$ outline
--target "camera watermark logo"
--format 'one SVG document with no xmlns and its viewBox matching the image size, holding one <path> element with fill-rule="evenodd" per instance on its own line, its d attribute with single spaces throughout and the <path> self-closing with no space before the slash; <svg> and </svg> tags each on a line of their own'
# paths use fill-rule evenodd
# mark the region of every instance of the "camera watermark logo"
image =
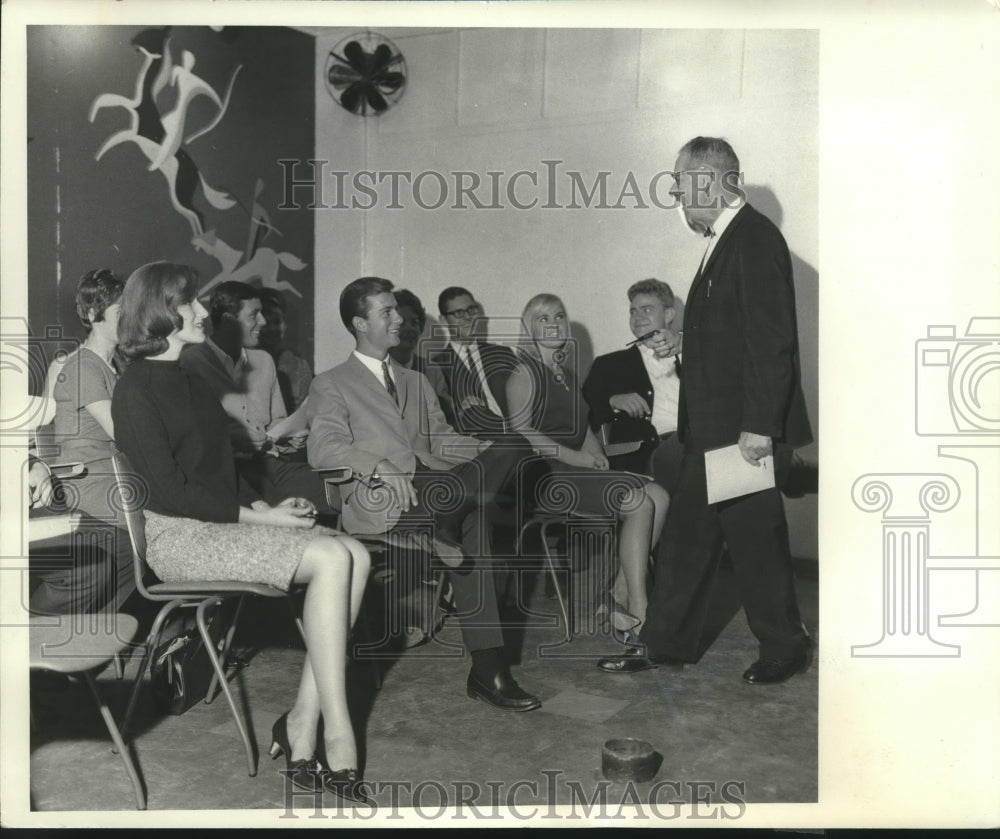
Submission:
<svg viewBox="0 0 1000 839">
<path fill-rule="evenodd" d="M 41 335 L 35 335 L 24 318 L 0 318 L 0 371 L 3 377 L 3 397 L 0 401 L 0 439 L 3 443 L 20 443 L 38 427 L 51 421 L 54 407 L 48 395 L 54 382 L 49 375 L 58 375 L 59 369 L 79 346 L 79 341 L 64 336 L 59 325 L 46 326 Z"/>
<path fill-rule="evenodd" d="M 1000 627 L 1000 537 L 986 508 L 992 490 L 1000 485 L 1000 317 L 973 317 L 961 337 L 954 326 L 929 325 L 926 338 L 916 341 L 915 378 L 915 431 L 918 436 L 958 437 L 968 441 L 938 445 L 937 455 L 948 460 L 949 472 L 893 472 L 861 475 L 852 488 L 852 498 L 859 510 L 882 513 L 882 635 L 876 642 L 852 646 L 852 657 L 960 657 L 961 646 L 934 638 L 934 627 Z M 973 543 L 964 550 L 941 550 L 933 538 L 933 516 L 953 511 L 960 503 L 969 511 Z M 964 572 L 970 583 L 965 594 L 972 607 L 958 614 L 931 614 L 932 585 L 942 572 Z"/>
<path fill-rule="evenodd" d="M 1000 435 L 1000 317 L 972 317 L 963 337 L 957 337 L 955 326 L 929 326 L 927 338 L 917 342 L 916 375 L 916 433 L 921 436 Z"/>
</svg>

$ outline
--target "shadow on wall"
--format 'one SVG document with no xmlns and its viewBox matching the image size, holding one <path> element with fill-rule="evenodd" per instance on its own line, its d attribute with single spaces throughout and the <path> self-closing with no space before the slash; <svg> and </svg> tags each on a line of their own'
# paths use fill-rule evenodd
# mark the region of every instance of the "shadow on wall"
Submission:
<svg viewBox="0 0 1000 839">
<path fill-rule="evenodd" d="M 818 351 L 819 323 L 818 270 L 792 251 L 791 258 L 795 288 L 800 356 L 803 389 L 815 440 L 819 440 L 818 415 L 819 385 Z M 783 218 L 783 211 L 780 203 L 772 190 L 767 186 L 747 185 L 745 189 L 749 202 L 781 229 Z"/>
<path fill-rule="evenodd" d="M 589 330 L 579 322 L 571 322 L 571 335 L 575 342 L 577 356 L 576 369 L 580 386 L 589 372 L 594 357 L 593 342 Z"/>
</svg>

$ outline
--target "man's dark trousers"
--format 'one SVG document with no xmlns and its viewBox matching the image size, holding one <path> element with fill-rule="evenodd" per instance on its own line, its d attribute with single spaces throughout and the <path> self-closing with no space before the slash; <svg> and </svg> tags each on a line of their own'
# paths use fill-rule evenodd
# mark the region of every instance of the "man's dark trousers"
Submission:
<svg viewBox="0 0 1000 839">
<path fill-rule="evenodd" d="M 460 540 L 467 559 L 462 568 L 448 572 L 466 647 L 469 651 L 504 647 L 504 641 L 501 629 L 497 593 L 505 588 L 505 572 L 493 561 L 488 506 L 499 500 L 506 501 L 501 493 L 504 487 L 513 485 L 513 476 L 521 461 L 534 455 L 524 438 L 515 435 L 505 440 L 496 442 L 471 461 L 461 463 L 446 471 L 430 469 L 419 464 L 413 478 L 419 504 L 400 516 L 394 530 L 424 523 L 433 518 L 435 528 L 441 528 L 444 533 Z"/>
<path fill-rule="evenodd" d="M 776 487 L 712 505 L 707 504 L 704 452 L 685 445 L 677 490 L 673 495 L 655 566 L 656 582 L 640 637 L 652 657 L 671 657 L 692 662 L 697 661 L 715 573 L 724 541 L 727 545 L 749 627 L 759 641 L 761 658 L 792 659 L 804 654 L 805 636 L 796 601 L 787 527 L 779 486 L 786 480 L 791 460 L 791 449 L 780 445 L 775 450 Z"/>
</svg>

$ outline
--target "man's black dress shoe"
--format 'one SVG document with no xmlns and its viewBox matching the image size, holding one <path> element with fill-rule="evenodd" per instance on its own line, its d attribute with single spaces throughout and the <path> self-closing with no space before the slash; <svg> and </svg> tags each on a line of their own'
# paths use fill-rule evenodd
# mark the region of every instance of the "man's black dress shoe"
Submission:
<svg viewBox="0 0 1000 839">
<path fill-rule="evenodd" d="M 600 670 L 611 673 L 634 673 L 657 668 L 660 664 L 677 670 L 683 667 L 683 661 L 669 656 L 646 656 L 644 647 L 632 647 L 624 655 L 598 659 L 597 665 Z"/>
<path fill-rule="evenodd" d="M 743 674 L 743 680 L 748 683 L 756 685 L 775 684 L 783 682 L 806 668 L 808 659 L 806 653 L 792 659 L 760 659 L 750 666 Z"/>
<path fill-rule="evenodd" d="M 488 684 L 477 676 L 474 671 L 470 672 L 467 683 L 467 695 L 474 699 L 480 699 L 502 710 L 521 711 L 528 711 L 541 707 L 541 703 L 539 699 L 521 689 L 508 671 L 504 670 L 497 673 Z"/>
</svg>

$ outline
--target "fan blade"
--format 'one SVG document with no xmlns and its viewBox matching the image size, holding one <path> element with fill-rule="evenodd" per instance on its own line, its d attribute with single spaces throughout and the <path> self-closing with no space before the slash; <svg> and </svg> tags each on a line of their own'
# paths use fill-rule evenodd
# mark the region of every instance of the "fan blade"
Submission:
<svg viewBox="0 0 1000 839">
<path fill-rule="evenodd" d="M 350 67 L 332 66 L 328 74 L 328 82 L 338 89 L 361 80 L 361 78 L 357 71 Z"/>
<path fill-rule="evenodd" d="M 364 105 L 364 87 L 362 83 L 355 83 L 348 87 L 342 95 L 340 101 L 341 105 L 346 109 L 356 114 L 363 113 Z"/>
<path fill-rule="evenodd" d="M 385 99 L 374 86 L 367 86 L 366 91 L 367 101 L 376 113 L 381 113 L 387 110 L 389 106 Z"/>
<path fill-rule="evenodd" d="M 373 74 L 380 72 L 389 66 L 393 60 L 393 56 L 389 47 L 384 44 L 379 44 L 374 51 L 371 58 L 371 67 Z"/>
<path fill-rule="evenodd" d="M 366 68 L 366 54 L 358 41 L 350 41 L 344 48 L 344 54 L 349 64 L 363 74 Z"/>
<path fill-rule="evenodd" d="M 404 74 L 397 72 L 383 72 L 376 77 L 374 81 L 380 91 L 390 94 L 399 90 L 403 85 L 405 81 Z"/>
</svg>

